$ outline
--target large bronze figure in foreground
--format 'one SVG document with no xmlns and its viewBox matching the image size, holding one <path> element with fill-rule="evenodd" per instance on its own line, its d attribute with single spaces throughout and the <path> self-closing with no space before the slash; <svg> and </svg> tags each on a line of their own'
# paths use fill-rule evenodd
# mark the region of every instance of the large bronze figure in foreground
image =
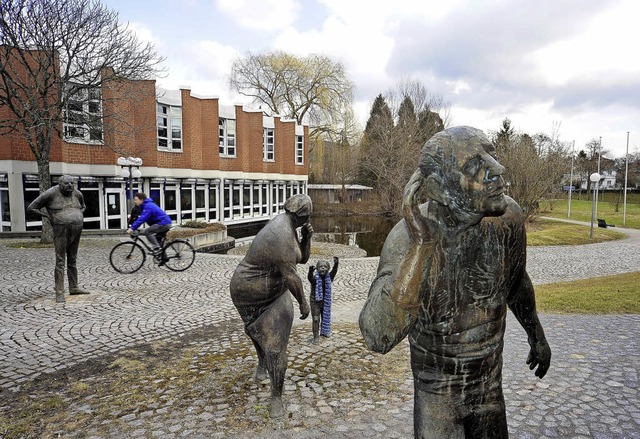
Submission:
<svg viewBox="0 0 640 439">
<path fill-rule="evenodd" d="M 41 194 L 28 206 L 28 210 L 48 218 L 53 228 L 53 238 L 56 257 L 55 272 L 55 286 L 56 302 L 65 303 L 64 292 L 64 270 L 66 261 L 70 295 L 89 294 L 78 287 L 78 276 L 76 264 L 77 254 L 81 234 L 83 227 L 83 213 L 85 209 L 85 204 L 81 192 L 76 189 L 72 177 L 65 175 L 58 180 L 58 185 L 51 188 Z"/>
<path fill-rule="evenodd" d="M 284 205 L 285 212 L 270 220 L 254 239 L 245 256 L 236 269 L 230 283 L 231 298 L 245 325 L 245 332 L 251 339 L 258 355 L 258 364 L 255 377 L 259 380 L 266 378 L 267 371 L 271 384 L 271 399 L 270 416 L 274 418 L 284 416 L 284 405 L 282 401 L 282 395 L 287 364 L 287 347 L 294 316 L 293 304 L 289 292 L 291 292 L 299 304 L 301 319 L 307 318 L 311 309 L 304 296 L 303 283 L 296 270 L 296 263 L 306 263 L 310 254 L 310 246 L 313 230 L 308 221 L 312 211 L 311 199 L 307 195 L 299 194 L 288 199 Z M 302 240 L 298 241 L 296 229 L 301 226 Z"/>
<path fill-rule="evenodd" d="M 360 328 L 369 348 L 385 354 L 408 334 L 414 380 L 414 429 L 416 438 L 444 439 L 463 438 L 508 438 L 508 431 L 501 382 L 503 340 L 507 305 L 527 333 L 530 350 L 526 363 L 541 379 L 549 368 L 551 353 L 536 312 L 533 286 L 526 271 L 526 238 L 522 211 L 515 201 L 504 195 L 503 167 L 495 160 L 493 146 L 481 131 L 468 127 L 455 127 L 438 133 L 425 144 L 420 159 L 420 164 L 405 188 L 403 204 L 404 220 L 397 224 L 387 237 L 380 259 L 377 276 L 371 286 L 368 299 L 360 315 Z M 429 201 L 419 207 L 419 194 L 424 194 Z"/>
</svg>

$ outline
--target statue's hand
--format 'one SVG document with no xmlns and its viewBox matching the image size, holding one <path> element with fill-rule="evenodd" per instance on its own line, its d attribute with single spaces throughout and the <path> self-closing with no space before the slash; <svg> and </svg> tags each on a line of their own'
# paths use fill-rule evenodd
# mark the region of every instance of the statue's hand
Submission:
<svg viewBox="0 0 640 439">
<path fill-rule="evenodd" d="M 416 243 L 421 244 L 428 235 L 428 227 L 419 209 L 418 192 L 424 181 L 421 171 L 418 168 L 413 174 L 405 186 L 403 197 L 403 214 L 410 235 Z"/>
<path fill-rule="evenodd" d="M 37 214 L 41 216 L 42 217 L 46 218 L 50 221 L 51 221 L 51 217 L 50 216 L 45 208 L 40 208 L 42 209 L 29 209 L 29 211 Z"/>
<path fill-rule="evenodd" d="M 300 319 L 303 320 L 307 318 L 310 313 L 310 308 L 308 304 L 305 299 L 300 305 L 300 315 L 301 313 Z"/>
<path fill-rule="evenodd" d="M 532 345 L 526 362 L 529 365 L 530 371 L 537 367 L 535 374 L 538 378 L 543 378 L 549 369 L 551 356 L 551 352 L 548 344 L 545 339 L 544 341 L 536 343 Z"/>
<path fill-rule="evenodd" d="M 301 229 L 303 239 L 310 239 L 313 234 L 313 228 L 310 223 L 304 223 Z"/>
</svg>

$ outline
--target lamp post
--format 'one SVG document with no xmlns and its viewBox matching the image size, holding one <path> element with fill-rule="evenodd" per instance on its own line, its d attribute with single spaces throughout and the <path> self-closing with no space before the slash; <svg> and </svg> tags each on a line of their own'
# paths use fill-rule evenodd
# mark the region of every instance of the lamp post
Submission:
<svg viewBox="0 0 640 439">
<path fill-rule="evenodd" d="M 595 215 L 595 202 L 597 194 L 597 192 L 593 191 L 592 190 L 593 195 L 592 204 L 592 213 L 591 220 L 590 235 L 590 239 L 593 239 L 593 234 Z M 601 177 L 599 173 L 596 172 L 591 174 L 589 178 L 592 184 L 599 182 L 599 181 Z"/>
<path fill-rule="evenodd" d="M 568 207 L 568 218 L 570 218 L 571 210 L 571 202 L 573 186 L 573 173 L 574 159 L 575 139 L 573 142 L 571 158 L 570 178 L 569 182 Z"/>
<path fill-rule="evenodd" d="M 626 214 L 627 194 L 628 172 L 629 155 L 628 151 L 629 147 L 629 130 L 627 133 L 626 155 L 625 158 L 625 172 L 624 191 L 623 214 L 623 226 L 627 225 L 626 224 Z"/>
<path fill-rule="evenodd" d="M 132 182 L 133 178 L 139 178 L 143 175 L 139 168 L 142 164 L 142 159 L 137 157 L 119 157 L 116 163 L 122 167 L 120 175 L 128 181 L 128 187 L 129 195 L 127 205 L 127 212 L 130 212 L 132 208 L 133 198 L 133 189 Z"/>
<path fill-rule="evenodd" d="M 601 135 L 599 139 L 598 153 L 597 170 L 596 172 L 599 176 L 600 174 L 601 150 L 602 142 L 602 138 Z M 595 202 L 595 211 L 596 215 L 597 215 L 599 196 L 599 184 L 598 184 L 595 189 L 596 193 Z"/>
<path fill-rule="evenodd" d="M 345 204 L 347 203 L 346 186 L 346 164 L 347 156 L 346 151 L 348 147 L 348 142 L 346 132 L 346 116 L 347 116 L 345 104 L 343 102 L 341 105 L 341 113 L 343 120 L 343 125 L 340 137 L 340 147 L 341 159 L 340 174 L 342 188 L 341 189 L 341 203 Z"/>
</svg>

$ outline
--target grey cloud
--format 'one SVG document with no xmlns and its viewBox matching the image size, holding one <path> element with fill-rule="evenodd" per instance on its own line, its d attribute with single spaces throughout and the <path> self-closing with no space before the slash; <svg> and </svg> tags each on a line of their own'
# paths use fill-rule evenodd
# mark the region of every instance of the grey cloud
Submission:
<svg viewBox="0 0 640 439">
<path fill-rule="evenodd" d="M 446 19 L 433 26 L 428 26 L 421 22 L 407 21 L 401 25 L 395 38 L 396 46 L 389 64 L 389 70 L 395 73 L 406 70 L 420 70 L 427 67 L 438 75 L 451 79 L 478 78 L 489 81 L 498 80 L 517 80 L 519 75 L 528 75 L 528 64 L 524 55 L 555 41 L 571 37 L 583 28 L 585 23 L 595 14 L 604 9 L 604 2 L 592 0 L 580 1 L 532 2 L 527 0 L 522 0 L 515 2 L 504 2 L 476 11 L 470 9 L 457 11 Z"/>
<path fill-rule="evenodd" d="M 554 42 L 569 39 L 581 31 L 595 15 L 611 8 L 614 2 L 564 0 L 552 2 L 534 2 L 520 0 L 515 2 L 502 2 L 476 10 L 458 10 L 441 22 L 431 26 L 414 20 L 402 23 L 395 36 L 396 44 L 387 69 L 393 78 L 405 75 L 437 79 L 424 82 L 428 87 L 442 93 L 447 100 L 467 106 L 485 108 L 506 107 L 517 108 L 535 102 L 552 100 L 561 108 L 579 105 L 598 105 L 613 99 L 638 100 L 637 80 L 632 83 L 637 85 L 612 85 L 605 87 L 598 83 L 573 84 L 568 87 L 555 87 L 547 85 L 543 78 L 539 77 L 528 55 Z M 453 96 L 451 87 L 446 81 L 466 81 L 472 90 Z"/>
<path fill-rule="evenodd" d="M 581 108 L 603 108 L 612 105 L 620 105 L 630 107 L 634 107 L 640 109 L 640 79 L 636 75 L 625 78 L 623 76 L 616 81 L 608 81 L 604 78 L 600 79 L 596 78 L 589 80 L 579 80 L 573 81 L 563 87 L 554 90 L 554 106 L 563 111 Z"/>
</svg>

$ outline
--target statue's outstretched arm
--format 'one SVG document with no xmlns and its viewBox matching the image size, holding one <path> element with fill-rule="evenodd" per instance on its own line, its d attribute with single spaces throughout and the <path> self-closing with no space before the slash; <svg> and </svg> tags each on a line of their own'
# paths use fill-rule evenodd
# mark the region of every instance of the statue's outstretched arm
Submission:
<svg viewBox="0 0 640 439">
<path fill-rule="evenodd" d="M 332 269 L 330 273 L 330 277 L 332 281 L 334 280 L 338 270 L 339 262 L 339 258 L 335 256 L 333 258 L 333 265 Z"/>
</svg>

